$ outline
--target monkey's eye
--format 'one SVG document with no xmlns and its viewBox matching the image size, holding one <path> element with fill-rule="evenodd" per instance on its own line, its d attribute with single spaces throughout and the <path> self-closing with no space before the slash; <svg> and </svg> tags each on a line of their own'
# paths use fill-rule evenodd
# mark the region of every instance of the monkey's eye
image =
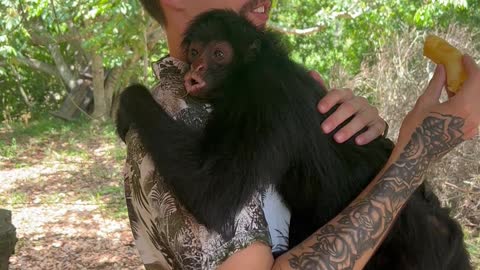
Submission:
<svg viewBox="0 0 480 270">
<path fill-rule="evenodd" d="M 224 58 L 225 55 L 223 51 L 219 50 L 215 50 L 214 55 L 217 59 L 221 59 L 220 60 Z"/>
<path fill-rule="evenodd" d="M 199 53 L 198 52 L 196 49 L 191 49 L 190 51 L 190 55 L 193 59 L 194 58 L 197 56 L 198 56 Z"/>
</svg>

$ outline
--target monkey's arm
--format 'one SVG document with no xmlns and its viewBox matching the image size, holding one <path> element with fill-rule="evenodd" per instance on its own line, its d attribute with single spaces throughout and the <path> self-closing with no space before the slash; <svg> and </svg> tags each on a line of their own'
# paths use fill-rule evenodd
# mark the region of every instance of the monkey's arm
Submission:
<svg viewBox="0 0 480 270">
<path fill-rule="evenodd" d="M 171 118 L 153 98 L 148 90 L 140 85 L 133 85 L 124 90 L 120 99 L 120 106 L 117 118 L 117 128 L 119 135 L 123 138 L 130 125 L 137 131 L 143 145 L 151 156 L 156 167 L 181 203 L 187 208 L 200 223 L 204 224 L 209 228 L 228 236 L 233 230 L 235 216 L 258 188 L 265 184 L 267 178 L 274 176 L 273 170 L 276 174 L 281 175 L 281 170 L 275 170 L 280 166 L 279 162 L 275 162 L 271 156 L 272 144 L 259 146 L 260 142 L 253 139 L 250 148 L 246 148 L 239 144 L 237 130 L 222 129 L 222 125 L 215 125 L 225 119 L 214 120 L 207 135 L 189 128 L 181 122 Z"/>
</svg>

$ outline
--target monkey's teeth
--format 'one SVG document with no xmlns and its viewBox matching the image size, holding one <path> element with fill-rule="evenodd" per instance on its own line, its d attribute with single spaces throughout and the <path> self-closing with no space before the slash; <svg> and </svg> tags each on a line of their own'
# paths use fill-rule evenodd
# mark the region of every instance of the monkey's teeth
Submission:
<svg viewBox="0 0 480 270">
<path fill-rule="evenodd" d="M 252 10 L 256 13 L 265 13 L 265 6 L 262 6 L 258 8 L 254 10 Z"/>
</svg>

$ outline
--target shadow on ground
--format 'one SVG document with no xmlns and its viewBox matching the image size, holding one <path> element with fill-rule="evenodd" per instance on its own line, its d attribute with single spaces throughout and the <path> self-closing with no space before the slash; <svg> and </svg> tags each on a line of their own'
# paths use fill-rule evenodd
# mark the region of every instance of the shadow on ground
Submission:
<svg viewBox="0 0 480 270">
<path fill-rule="evenodd" d="M 10 156 L 0 154 L 0 207 L 12 210 L 13 223 L 16 227 L 19 240 L 16 247 L 16 254 L 10 258 L 12 270 L 59 269 L 144 269 L 135 247 L 127 216 L 123 194 L 122 169 L 123 161 L 119 161 L 117 149 L 122 149 L 123 145 L 99 129 L 94 129 L 89 136 L 79 136 L 79 132 L 72 130 L 60 135 L 52 136 L 39 135 L 27 138 L 17 133 L 4 133 L 0 135 L 3 140 L 9 142 L 15 141 L 17 145 L 7 145 Z"/>
</svg>

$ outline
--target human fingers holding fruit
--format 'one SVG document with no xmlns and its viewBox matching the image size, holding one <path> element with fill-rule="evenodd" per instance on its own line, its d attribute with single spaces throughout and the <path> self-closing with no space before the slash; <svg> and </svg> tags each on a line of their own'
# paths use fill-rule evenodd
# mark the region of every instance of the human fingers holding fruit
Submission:
<svg viewBox="0 0 480 270">
<path fill-rule="evenodd" d="M 412 141 L 420 139 L 419 145 L 422 145 L 422 154 L 434 160 L 440 157 L 462 142 L 478 135 L 480 122 L 480 68 L 470 56 L 461 54 L 457 50 L 441 41 L 435 40 L 436 46 L 430 47 L 429 39 L 427 39 L 425 53 L 428 58 L 432 57 L 434 62 L 439 64 L 432 79 L 424 92 L 419 98 L 415 106 L 405 119 L 402 125 L 397 146 L 397 155 L 409 148 Z M 450 92 L 455 94 L 447 101 L 442 103 L 439 101 L 441 92 L 445 85 Z"/>
</svg>

